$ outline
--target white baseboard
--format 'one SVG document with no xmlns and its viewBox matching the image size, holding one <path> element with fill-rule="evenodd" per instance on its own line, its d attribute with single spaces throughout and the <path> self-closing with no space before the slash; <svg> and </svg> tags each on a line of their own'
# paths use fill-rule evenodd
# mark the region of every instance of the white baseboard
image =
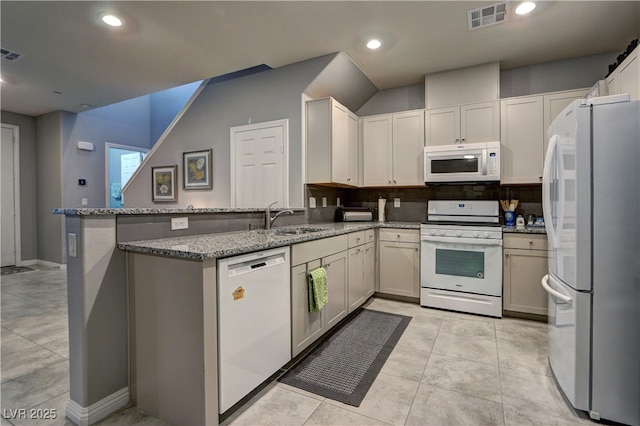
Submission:
<svg viewBox="0 0 640 426">
<path fill-rule="evenodd" d="M 87 426 L 95 423 L 107 417 L 126 405 L 130 401 L 129 389 L 126 387 L 118 391 L 87 407 L 83 407 L 73 400 L 68 400 L 66 407 L 66 417 L 78 426 Z"/>
</svg>

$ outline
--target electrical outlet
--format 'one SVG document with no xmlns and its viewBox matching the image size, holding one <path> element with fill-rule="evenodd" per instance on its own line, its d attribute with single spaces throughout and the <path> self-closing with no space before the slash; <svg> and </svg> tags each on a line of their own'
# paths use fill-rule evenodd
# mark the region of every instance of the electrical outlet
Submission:
<svg viewBox="0 0 640 426">
<path fill-rule="evenodd" d="M 394 198 L 394 208 L 399 208 L 401 203 L 400 198 Z"/>
<path fill-rule="evenodd" d="M 183 217 L 179 218 L 171 218 L 171 230 L 177 230 L 188 229 L 188 217 Z"/>
<path fill-rule="evenodd" d="M 83 206 L 87 206 L 88 204 L 88 198 L 82 198 L 81 201 L 81 205 Z"/>
<path fill-rule="evenodd" d="M 341 202 L 340 197 L 337 197 L 336 204 L 338 206 L 342 205 L 339 203 Z"/>
<path fill-rule="evenodd" d="M 68 239 L 67 237 L 68 247 L 68 256 L 71 257 L 77 257 L 77 238 L 76 234 L 72 233 L 68 233 Z"/>
<path fill-rule="evenodd" d="M 327 197 L 322 197 L 322 207 L 327 207 Z"/>
<path fill-rule="evenodd" d="M 312 208 L 316 208 L 316 198 L 314 197 L 309 197 L 309 207 Z"/>
</svg>

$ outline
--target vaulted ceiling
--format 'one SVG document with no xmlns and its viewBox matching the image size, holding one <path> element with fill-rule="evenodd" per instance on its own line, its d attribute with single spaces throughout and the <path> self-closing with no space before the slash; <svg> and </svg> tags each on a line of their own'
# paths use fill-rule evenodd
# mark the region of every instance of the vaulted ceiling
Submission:
<svg viewBox="0 0 640 426">
<path fill-rule="evenodd" d="M 609 52 L 621 52 L 640 32 L 640 1 L 541 1 L 530 15 L 524 17 L 513 14 L 513 2 L 507 2 L 508 14 L 506 23 L 468 31 L 467 10 L 496 3 L 492 1 L 148 1 L 4 1 L 0 2 L 2 48 L 23 54 L 17 61 L 1 60 L 1 109 L 33 116 L 56 110 L 83 112 L 82 104 L 98 107 L 199 80 L 221 75 L 261 64 L 276 67 L 338 51 L 346 52 L 380 90 L 422 82 L 425 74 L 499 60 L 503 69 Z M 99 20 L 97 14 L 109 11 L 124 17 L 125 25 L 119 28 L 107 28 Z M 384 44 L 376 51 L 369 51 L 363 44 L 370 37 L 378 37 Z"/>
</svg>

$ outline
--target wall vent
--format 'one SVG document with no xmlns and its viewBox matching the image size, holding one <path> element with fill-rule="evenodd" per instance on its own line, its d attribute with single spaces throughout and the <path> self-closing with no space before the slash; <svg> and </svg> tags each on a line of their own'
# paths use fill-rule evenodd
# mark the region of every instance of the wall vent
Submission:
<svg viewBox="0 0 640 426">
<path fill-rule="evenodd" d="M 467 11 L 468 19 L 468 26 L 469 30 L 472 30 L 505 22 L 507 18 L 507 9 L 506 2 L 502 2 L 491 5 L 469 10 Z"/>
<path fill-rule="evenodd" d="M 8 61 L 16 61 L 20 59 L 23 55 L 20 53 L 12 51 L 2 48 L 0 48 L 0 51 L 2 58 Z"/>
</svg>

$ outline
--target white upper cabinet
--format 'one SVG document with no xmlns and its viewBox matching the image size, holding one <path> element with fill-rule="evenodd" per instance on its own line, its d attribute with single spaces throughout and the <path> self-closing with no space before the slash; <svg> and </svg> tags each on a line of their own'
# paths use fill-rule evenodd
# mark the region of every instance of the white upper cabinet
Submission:
<svg viewBox="0 0 640 426">
<path fill-rule="evenodd" d="M 501 115 L 502 171 L 501 184 L 541 183 L 543 159 L 543 96 L 529 96 L 518 98 L 510 98 L 501 101 Z"/>
<path fill-rule="evenodd" d="M 560 112 L 574 100 L 582 98 L 588 93 L 589 89 L 580 89 L 578 90 L 564 91 L 555 93 L 545 94 L 543 98 L 544 121 L 543 128 L 543 159 L 546 152 L 549 138 L 547 133 L 550 125 Z"/>
<path fill-rule="evenodd" d="M 501 113 L 502 173 L 501 184 L 518 184 L 537 183 L 541 182 L 544 158 L 548 141 L 547 131 L 551 123 L 562 110 L 574 100 L 583 98 L 589 89 L 578 89 L 574 90 L 548 93 L 541 95 L 508 98 L 501 101 Z"/>
<path fill-rule="evenodd" d="M 609 95 L 613 95 L 623 93 L 629 93 L 631 99 L 640 99 L 640 64 L 639 53 L 640 47 L 636 47 L 610 75 L 606 79 L 608 87 Z"/>
<path fill-rule="evenodd" d="M 363 166 L 363 186 L 405 186 L 424 185 L 422 158 L 424 146 L 424 110 L 415 110 L 399 113 L 379 115 L 361 118 L 362 124 Z"/>
<path fill-rule="evenodd" d="M 306 119 L 306 166 L 307 176 L 306 183 L 335 183 L 344 185 L 359 186 L 358 137 L 358 117 L 331 97 L 307 102 Z"/>
<path fill-rule="evenodd" d="M 497 101 L 479 103 L 427 110 L 425 114 L 426 130 L 426 146 L 472 143 L 496 141 L 500 139 L 500 105 Z"/>
</svg>

